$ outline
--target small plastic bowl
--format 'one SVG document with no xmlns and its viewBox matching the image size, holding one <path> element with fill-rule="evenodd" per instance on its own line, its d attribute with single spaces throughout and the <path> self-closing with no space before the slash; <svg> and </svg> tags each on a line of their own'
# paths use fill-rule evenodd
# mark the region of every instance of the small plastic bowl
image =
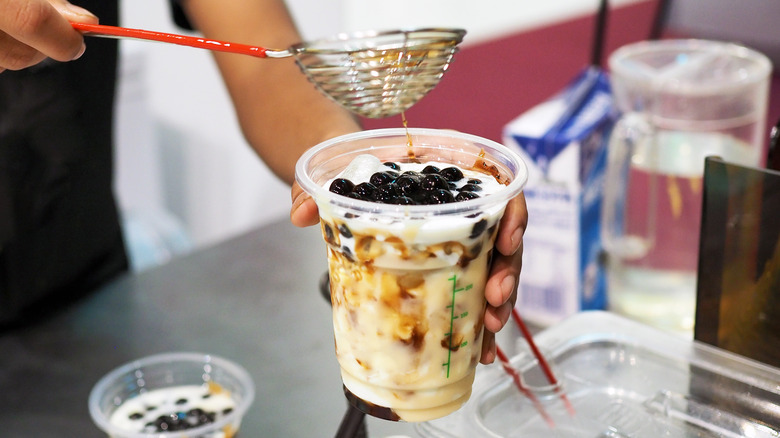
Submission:
<svg viewBox="0 0 780 438">
<path fill-rule="evenodd" d="M 238 432 L 242 418 L 253 401 L 255 390 L 253 381 L 245 369 L 229 360 L 208 354 L 198 353 L 177 352 L 150 356 L 126 364 L 112 371 L 98 381 L 91 391 L 88 402 L 90 414 L 95 424 L 112 438 L 174 438 L 178 437 L 199 438 L 230 438 Z M 192 421 L 193 415 L 185 414 L 205 404 L 210 408 L 217 406 L 221 409 L 214 417 L 213 422 L 184 430 L 170 430 L 159 432 L 138 431 L 138 426 L 147 424 L 165 414 L 172 414 L 174 421 Z M 134 418 L 117 414 L 123 420 L 111 422 L 111 417 L 126 401 L 139 409 L 133 409 Z M 201 399 L 197 400 L 180 395 L 196 393 Z"/>
</svg>

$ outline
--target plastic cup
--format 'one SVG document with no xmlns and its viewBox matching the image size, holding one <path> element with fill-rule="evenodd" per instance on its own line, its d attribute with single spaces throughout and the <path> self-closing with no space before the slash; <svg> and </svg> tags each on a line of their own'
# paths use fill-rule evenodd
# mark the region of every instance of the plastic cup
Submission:
<svg viewBox="0 0 780 438">
<path fill-rule="evenodd" d="M 527 179 L 527 169 L 521 158 L 503 145 L 483 138 L 453 131 L 426 129 L 409 129 L 411 148 L 405 129 L 382 129 L 351 134 L 331 139 L 307 151 L 297 163 L 296 177 L 299 184 L 317 203 L 328 257 L 336 352 L 347 397 L 353 405 L 365 413 L 388 420 L 423 421 L 444 416 L 457 409 L 468 399 L 481 351 L 485 303 L 484 290 L 499 221 L 509 200 L 520 193 Z M 389 205 L 355 199 L 330 192 L 324 185 L 338 174 L 356 157 L 363 154 L 371 154 L 383 161 L 406 162 L 412 154 L 418 162 L 435 162 L 443 168 L 452 165 L 465 169 L 482 169 L 496 174 L 504 185 L 495 193 L 472 200 L 438 205 Z"/>
<path fill-rule="evenodd" d="M 150 356 L 122 365 L 109 373 L 97 382 L 90 393 L 88 404 L 91 417 L 97 426 L 112 438 L 184 438 L 231 438 L 238 432 L 242 418 L 254 400 L 254 384 L 246 370 L 229 360 L 208 354 L 179 352 Z M 202 408 L 205 414 L 214 416 L 214 421 L 201 426 L 179 431 L 151 432 L 138 431 L 140 427 L 165 415 L 178 416 L 173 421 L 186 421 L 184 414 L 196 408 Z"/>
</svg>

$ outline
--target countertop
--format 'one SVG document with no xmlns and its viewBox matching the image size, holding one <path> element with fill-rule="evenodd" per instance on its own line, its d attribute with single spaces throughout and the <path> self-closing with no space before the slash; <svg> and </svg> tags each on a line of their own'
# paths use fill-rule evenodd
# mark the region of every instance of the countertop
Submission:
<svg viewBox="0 0 780 438">
<path fill-rule="evenodd" d="M 330 306 L 318 291 L 318 282 L 327 267 L 325 249 L 318 226 L 298 230 L 285 219 L 140 273 L 129 273 L 38 324 L 0 334 L 0 423 L 3 437 L 45 438 L 54 437 L 101 438 L 105 436 L 91 421 L 86 403 L 92 386 L 106 373 L 129 361 L 153 354 L 172 351 L 196 351 L 222 356 L 243 365 L 254 379 L 257 391 L 256 400 L 245 417 L 239 434 L 243 437 L 329 437 L 335 434 L 347 408 L 334 351 Z M 411 425 L 368 418 L 369 437 L 396 435 L 417 436 Z"/>
</svg>

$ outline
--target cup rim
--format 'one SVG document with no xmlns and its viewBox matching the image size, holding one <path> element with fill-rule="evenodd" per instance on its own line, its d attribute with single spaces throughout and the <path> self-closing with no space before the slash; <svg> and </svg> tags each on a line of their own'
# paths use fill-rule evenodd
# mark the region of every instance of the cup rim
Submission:
<svg viewBox="0 0 780 438">
<path fill-rule="evenodd" d="M 243 367 L 232 361 L 212 354 L 195 352 L 167 352 L 148 356 L 128 362 L 114 369 L 105 375 L 93 386 L 88 398 L 89 411 L 94 423 L 102 430 L 110 436 L 120 436 L 124 438 L 160 438 L 161 433 L 154 433 L 132 432 L 115 426 L 109 422 L 109 418 L 100 408 L 100 398 L 106 388 L 120 376 L 137 369 L 149 365 L 178 362 L 207 363 L 216 364 L 227 371 L 241 381 L 245 389 L 245 395 L 231 413 L 212 423 L 195 428 L 177 432 L 165 432 L 163 436 L 167 438 L 182 438 L 188 436 L 192 436 L 220 429 L 224 426 L 242 418 L 253 402 L 255 395 L 255 388 L 253 380 L 247 371 Z"/>
<path fill-rule="evenodd" d="M 751 65 L 747 68 L 748 74 L 739 81 L 717 85 L 720 91 L 731 88 L 737 88 L 767 80 L 772 70 L 772 63 L 766 55 L 747 46 L 733 42 L 690 38 L 688 39 L 672 39 L 645 41 L 641 41 L 624 45 L 613 52 L 608 59 L 608 66 L 613 75 L 650 84 L 654 82 L 654 77 L 644 75 L 625 63 L 632 57 L 640 53 L 654 53 L 685 49 L 692 50 L 700 49 L 704 50 L 717 47 L 725 49 L 733 56 L 751 61 Z M 690 87 L 696 87 L 696 83 L 690 83 Z"/>
<path fill-rule="evenodd" d="M 492 151 L 500 152 L 518 170 L 509 184 L 503 189 L 484 197 L 445 204 L 423 205 L 405 205 L 385 204 L 355 199 L 332 193 L 325 187 L 313 181 L 307 168 L 307 163 L 323 150 L 335 145 L 365 139 L 396 137 L 406 139 L 407 128 L 385 128 L 381 129 L 366 130 L 334 137 L 309 149 L 301 156 L 296 165 L 295 179 L 304 191 L 314 198 L 319 206 L 323 199 L 329 204 L 360 214 L 372 214 L 396 218 L 403 218 L 425 216 L 459 215 L 476 210 L 483 210 L 490 206 L 507 202 L 522 191 L 528 179 L 528 168 L 522 157 L 510 148 L 498 142 L 474 135 L 452 130 L 425 128 L 409 128 L 408 133 L 412 136 L 434 137 L 455 139 L 489 147 Z M 402 146 L 398 144 L 390 147 Z M 402 145 L 406 147 L 405 141 Z"/>
</svg>

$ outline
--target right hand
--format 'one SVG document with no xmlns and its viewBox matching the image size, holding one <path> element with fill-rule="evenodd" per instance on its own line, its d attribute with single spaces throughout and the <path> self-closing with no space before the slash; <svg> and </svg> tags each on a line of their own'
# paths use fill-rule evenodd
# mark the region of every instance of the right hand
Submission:
<svg viewBox="0 0 780 438">
<path fill-rule="evenodd" d="M 84 53 L 85 45 L 82 34 L 73 28 L 69 22 L 98 23 L 98 18 L 85 9 L 71 4 L 64 0 L 0 0 L 0 72 L 7 70 L 19 70 L 37 64 L 48 57 L 58 61 L 68 61 L 77 59 Z"/>
</svg>

